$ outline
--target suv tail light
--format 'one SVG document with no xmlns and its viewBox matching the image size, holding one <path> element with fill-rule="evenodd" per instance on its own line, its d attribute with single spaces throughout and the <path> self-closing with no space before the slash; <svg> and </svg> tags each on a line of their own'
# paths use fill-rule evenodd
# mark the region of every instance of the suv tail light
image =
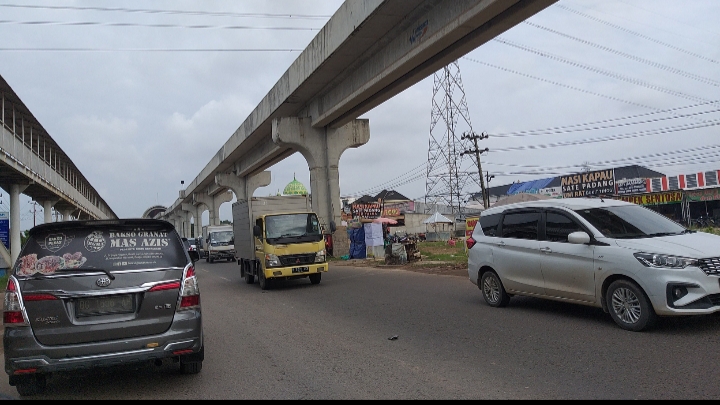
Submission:
<svg viewBox="0 0 720 405">
<path fill-rule="evenodd" d="M 187 309 L 199 307 L 200 303 L 200 293 L 197 279 L 194 268 L 192 265 L 186 267 L 181 285 L 180 302 L 178 309 Z"/>
<path fill-rule="evenodd" d="M 4 298 L 3 317 L 3 323 L 8 326 L 22 326 L 27 325 L 26 318 L 19 289 L 15 277 L 9 277 Z"/>
<path fill-rule="evenodd" d="M 476 243 L 476 242 L 472 237 L 468 237 L 466 240 L 466 245 L 468 250 L 472 248 Z"/>
</svg>

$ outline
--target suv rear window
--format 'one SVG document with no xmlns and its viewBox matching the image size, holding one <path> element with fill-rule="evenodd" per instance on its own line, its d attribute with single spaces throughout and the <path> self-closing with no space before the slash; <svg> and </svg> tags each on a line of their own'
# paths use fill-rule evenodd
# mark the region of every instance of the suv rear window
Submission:
<svg viewBox="0 0 720 405">
<path fill-rule="evenodd" d="M 501 217 L 501 213 L 493 214 L 485 216 L 481 216 L 480 221 L 480 226 L 484 235 L 487 236 L 497 236 L 497 230 L 499 222 Z"/>
<path fill-rule="evenodd" d="M 124 270 L 178 267 L 184 267 L 187 262 L 185 250 L 177 233 L 170 225 L 159 221 L 142 221 L 111 223 L 103 221 L 79 221 L 75 223 L 50 224 L 34 228 L 16 264 L 15 274 L 19 276 L 48 275 L 66 272 L 80 272 L 84 269 Z"/>
</svg>

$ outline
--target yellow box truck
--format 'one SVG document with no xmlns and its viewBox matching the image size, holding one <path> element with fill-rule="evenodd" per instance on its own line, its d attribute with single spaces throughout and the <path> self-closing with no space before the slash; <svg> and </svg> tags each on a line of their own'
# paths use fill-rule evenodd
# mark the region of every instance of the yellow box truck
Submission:
<svg viewBox="0 0 720 405">
<path fill-rule="evenodd" d="M 312 210 L 309 196 L 273 196 L 269 197 L 255 197 L 250 201 L 238 201 L 232 205 L 234 236 L 237 263 L 240 267 L 241 275 L 248 284 L 253 284 L 256 277 L 262 290 L 268 289 L 275 280 L 299 278 L 308 278 L 312 284 L 320 283 L 322 273 L 327 272 L 328 268 L 323 231 L 317 215 Z"/>
</svg>

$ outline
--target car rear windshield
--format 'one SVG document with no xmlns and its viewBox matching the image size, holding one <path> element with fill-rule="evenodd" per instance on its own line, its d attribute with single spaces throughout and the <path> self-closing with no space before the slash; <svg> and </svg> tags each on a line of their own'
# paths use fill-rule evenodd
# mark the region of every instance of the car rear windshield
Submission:
<svg viewBox="0 0 720 405">
<path fill-rule="evenodd" d="M 136 226 L 104 225 L 95 227 L 70 227 L 66 229 L 59 227 L 51 228 L 46 232 L 36 232 L 31 235 L 23 249 L 14 269 L 15 274 L 19 276 L 50 275 L 67 272 L 82 272 L 83 270 L 102 269 L 110 271 L 180 267 L 184 267 L 187 260 L 185 250 L 176 232 L 163 227 L 149 225 L 141 227 Z"/>
<path fill-rule="evenodd" d="M 684 233 L 685 228 L 673 221 L 651 210 L 638 205 L 629 206 L 621 206 L 576 210 L 579 215 L 589 222 L 605 236 L 611 238 L 626 239 L 673 235 Z"/>
</svg>

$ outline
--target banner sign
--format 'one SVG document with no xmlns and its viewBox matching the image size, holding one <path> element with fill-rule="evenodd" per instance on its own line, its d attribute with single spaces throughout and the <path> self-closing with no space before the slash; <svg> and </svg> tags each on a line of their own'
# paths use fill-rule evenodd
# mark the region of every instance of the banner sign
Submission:
<svg viewBox="0 0 720 405">
<path fill-rule="evenodd" d="M 2 211 L 0 214 L 0 242 L 3 243 L 6 248 L 9 249 L 9 212 Z"/>
<path fill-rule="evenodd" d="M 681 191 L 674 191 L 672 192 L 667 192 L 652 194 L 648 194 L 629 196 L 621 196 L 617 198 L 620 200 L 642 205 L 655 205 L 679 203 L 682 202 L 683 195 Z"/>
<path fill-rule="evenodd" d="M 383 207 L 382 216 L 385 217 L 395 217 L 400 216 L 408 212 L 414 212 L 414 201 L 404 201 L 402 202 L 397 202 L 385 203 Z"/>
<path fill-rule="evenodd" d="M 352 203 L 351 206 L 352 217 L 355 218 L 374 219 L 380 217 L 382 210 L 381 203 Z"/>
<path fill-rule="evenodd" d="M 548 187 L 550 188 L 545 188 L 538 190 L 538 194 L 545 195 L 554 198 L 562 198 L 563 194 L 562 193 L 562 188 L 560 187 Z"/>
<path fill-rule="evenodd" d="M 642 194 L 648 192 L 646 184 L 646 179 L 642 178 L 635 178 L 633 179 L 625 179 L 616 181 L 616 194 L 620 195 L 631 194 Z"/>
<path fill-rule="evenodd" d="M 583 197 L 601 195 L 613 195 L 615 191 L 614 170 L 610 169 L 608 170 L 595 171 L 566 176 L 561 176 L 561 185 L 564 198 Z"/>
<path fill-rule="evenodd" d="M 466 218 L 466 229 L 465 234 L 466 238 L 467 238 L 471 237 L 474 230 L 474 228 L 479 220 L 479 217 L 473 217 L 471 218 Z"/>
<path fill-rule="evenodd" d="M 686 191 L 686 196 L 688 201 L 694 201 L 692 202 L 703 201 L 713 201 L 720 200 L 720 188 L 714 188 L 710 189 L 704 189 L 698 190 Z"/>
</svg>

